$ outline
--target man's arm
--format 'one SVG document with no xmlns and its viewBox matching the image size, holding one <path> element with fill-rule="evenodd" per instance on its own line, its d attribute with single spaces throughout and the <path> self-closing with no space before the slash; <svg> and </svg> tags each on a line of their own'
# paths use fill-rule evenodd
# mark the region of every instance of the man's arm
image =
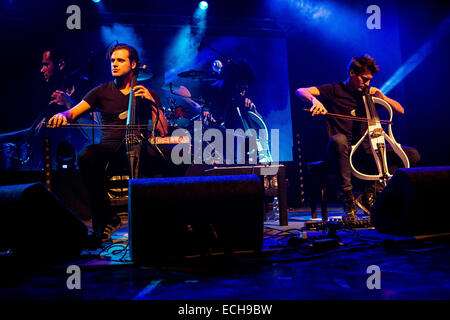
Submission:
<svg viewBox="0 0 450 320">
<path fill-rule="evenodd" d="M 404 114 L 404 109 L 399 102 L 390 98 L 389 98 L 382 93 L 381 90 L 378 89 L 374 87 L 370 87 L 370 94 L 374 96 L 384 100 L 389 103 L 392 107 L 395 113 L 402 114 Z"/>
<path fill-rule="evenodd" d="M 55 103 L 59 105 L 62 105 L 66 107 L 66 109 L 70 109 L 71 107 L 75 105 L 75 103 L 73 99 L 72 99 L 70 95 L 62 91 L 58 90 L 54 91 L 50 97 L 54 99 L 49 102 L 51 103 Z"/>
<path fill-rule="evenodd" d="M 327 112 L 326 108 L 324 106 L 316 97 L 320 96 L 320 92 L 318 88 L 316 87 L 310 87 L 308 88 L 300 88 L 296 90 L 296 95 L 301 99 L 304 101 L 310 102 L 312 105 L 310 109 L 311 113 L 312 111 L 312 116 L 314 116 L 320 114 L 326 114 Z"/>
<path fill-rule="evenodd" d="M 58 127 L 66 125 L 69 122 L 73 122 L 83 114 L 92 108 L 90 106 L 86 101 L 82 100 L 81 102 L 72 108 L 64 112 L 59 113 L 53 116 L 48 122 L 48 126 L 53 127 Z"/>
</svg>

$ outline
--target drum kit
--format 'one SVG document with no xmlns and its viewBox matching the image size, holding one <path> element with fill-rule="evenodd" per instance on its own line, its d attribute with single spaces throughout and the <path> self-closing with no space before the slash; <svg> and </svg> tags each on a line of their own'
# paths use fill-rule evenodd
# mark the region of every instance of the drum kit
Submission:
<svg viewBox="0 0 450 320">
<path fill-rule="evenodd" d="M 187 88 L 182 86 L 177 86 L 172 83 L 168 83 L 161 88 L 171 93 L 170 105 L 165 109 L 167 119 L 172 128 L 183 128 L 189 131 L 192 137 L 195 126 L 193 125 L 194 121 L 201 120 L 203 130 L 212 128 L 221 130 L 224 134 L 226 128 L 224 124 L 216 121 L 209 110 L 218 108 L 213 101 L 206 101 L 201 98 L 193 98 Z M 228 89 L 230 82 L 233 83 L 232 87 L 238 85 L 247 84 L 254 81 L 254 72 L 252 67 L 243 59 L 239 59 L 235 60 L 206 43 L 202 40 L 199 45 L 198 51 L 205 47 L 219 55 L 228 63 L 224 66 L 220 60 L 214 60 L 212 67 L 212 71 L 190 70 L 179 73 L 177 77 L 193 80 L 197 83 L 208 84 L 215 87 L 221 87 L 226 81 Z M 247 135 L 248 131 L 252 137 L 248 136 L 251 140 L 253 137 L 256 141 L 257 148 L 253 150 L 248 150 L 247 155 L 252 154 L 251 158 L 256 158 L 262 163 L 271 163 L 273 160 L 270 152 L 268 134 L 268 129 L 263 119 L 255 109 L 251 110 L 242 106 L 235 106 L 243 128 Z M 182 105 L 191 107 L 195 112 L 194 116 L 190 117 L 182 111 L 185 109 L 179 109 L 175 102 L 181 98 Z M 233 101 L 240 100 L 233 97 Z M 238 95 L 243 95 L 240 91 Z M 221 82 L 219 83 L 219 74 Z M 221 102 L 215 101 L 220 104 Z"/>
<path fill-rule="evenodd" d="M 165 91 L 170 93 L 169 104 L 167 107 L 163 107 L 165 115 L 169 123 L 170 128 L 169 133 L 177 129 L 184 129 L 188 131 L 192 137 L 194 133 L 194 121 L 201 121 L 203 132 L 208 129 L 219 129 L 224 135 L 226 128 L 224 124 L 216 121 L 210 111 L 211 104 L 206 101 L 201 97 L 196 98 L 192 97 L 191 93 L 185 86 L 168 83 L 161 88 Z M 237 107 L 237 109 L 242 122 L 242 126 L 243 130 L 254 129 L 257 134 L 256 140 L 258 149 L 248 152 L 257 155 L 261 163 L 271 163 L 272 159 L 267 139 L 259 139 L 260 130 L 265 130 L 265 137 L 268 137 L 268 129 L 262 117 L 255 110 L 251 111 L 246 108 Z M 191 70 L 179 73 L 178 77 L 191 80 L 205 84 L 211 84 L 219 79 L 220 72 L 213 68 L 214 72 L 209 72 L 198 70 Z M 188 112 L 188 110 L 193 110 L 193 112 Z"/>
<path fill-rule="evenodd" d="M 170 82 L 162 86 L 163 90 L 169 93 L 168 105 L 163 107 L 166 118 L 172 131 L 180 128 L 192 131 L 194 127 L 194 121 L 201 121 L 203 129 L 204 130 L 215 127 L 217 127 L 215 119 L 206 108 L 207 102 L 203 97 L 193 97 L 191 93 L 187 87 Z M 195 84 L 210 84 L 213 82 L 218 80 L 218 74 L 199 70 L 189 70 L 178 74 L 178 77 L 184 79 L 194 81 Z"/>
</svg>

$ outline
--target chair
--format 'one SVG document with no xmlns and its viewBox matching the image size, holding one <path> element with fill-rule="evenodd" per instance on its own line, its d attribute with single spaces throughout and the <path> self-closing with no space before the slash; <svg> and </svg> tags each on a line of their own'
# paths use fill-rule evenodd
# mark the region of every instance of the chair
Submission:
<svg viewBox="0 0 450 320">
<path fill-rule="evenodd" d="M 119 157 L 109 161 L 105 169 L 107 178 L 107 185 L 108 195 L 110 200 L 111 206 L 114 212 L 119 214 L 128 213 L 128 191 L 129 173 L 129 169 L 128 164 L 125 157 Z"/>
</svg>

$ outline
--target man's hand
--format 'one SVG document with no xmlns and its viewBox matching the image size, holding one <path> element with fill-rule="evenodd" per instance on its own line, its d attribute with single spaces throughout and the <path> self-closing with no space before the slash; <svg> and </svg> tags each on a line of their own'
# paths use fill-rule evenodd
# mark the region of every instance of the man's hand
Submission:
<svg viewBox="0 0 450 320">
<path fill-rule="evenodd" d="M 209 111 L 203 111 L 203 118 L 214 123 L 217 122 Z"/>
<path fill-rule="evenodd" d="M 369 90 L 369 94 L 381 99 L 382 99 L 389 103 L 395 113 L 402 114 L 404 114 L 404 109 L 401 105 L 400 103 L 393 99 L 389 98 L 382 93 L 381 90 L 378 89 L 374 87 L 370 87 Z"/>
<path fill-rule="evenodd" d="M 379 89 L 374 87 L 370 87 L 369 90 L 369 94 L 384 100 L 385 98 L 384 94 Z"/>
<path fill-rule="evenodd" d="M 133 89 L 136 97 L 142 97 L 146 99 L 150 100 L 155 103 L 156 103 L 154 99 L 147 88 L 141 85 L 136 85 Z"/>
<path fill-rule="evenodd" d="M 57 90 L 50 96 L 54 99 L 49 102 L 51 103 L 55 103 L 59 105 L 63 105 L 68 109 L 70 109 L 72 107 L 73 101 L 70 97 L 70 96 L 63 92 L 64 91 Z"/>
<path fill-rule="evenodd" d="M 48 122 L 47 126 L 52 128 L 54 127 L 58 127 L 66 125 L 68 123 L 67 118 L 67 116 L 63 113 L 59 113 L 55 115 L 48 121 Z"/>
<path fill-rule="evenodd" d="M 320 114 L 326 114 L 327 112 L 326 108 L 324 106 L 318 99 L 314 98 L 313 98 L 311 102 L 313 103 L 312 107 L 310 109 L 311 114 L 312 112 L 312 116 L 314 116 Z"/>
<path fill-rule="evenodd" d="M 255 105 L 250 99 L 246 98 L 245 99 L 244 101 L 245 107 L 251 108 L 249 109 L 251 110 L 255 109 Z"/>
</svg>

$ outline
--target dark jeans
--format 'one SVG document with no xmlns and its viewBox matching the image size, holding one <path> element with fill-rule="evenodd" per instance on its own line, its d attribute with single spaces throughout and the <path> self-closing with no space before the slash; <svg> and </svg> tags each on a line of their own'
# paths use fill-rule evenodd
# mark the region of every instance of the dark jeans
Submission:
<svg viewBox="0 0 450 320">
<path fill-rule="evenodd" d="M 351 178 L 351 168 L 349 158 L 351 150 L 351 145 L 346 136 L 342 134 L 336 134 L 330 138 L 327 149 L 329 160 L 336 164 L 340 186 L 344 192 L 349 191 L 353 189 Z M 354 165 L 359 171 L 370 174 L 377 173 L 376 163 L 370 150 L 370 146 L 364 145 L 360 145 L 356 151 L 353 160 Z M 401 159 L 396 155 L 391 146 L 387 144 L 386 149 L 388 169 L 391 174 L 398 168 L 403 166 Z M 409 147 L 402 146 L 402 148 L 408 157 L 411 167 L 417 166 L 420 159 L 420 155 L 416 149 Z"/>
<path fill-rule="evenodd" d="M 115 225 L 120 221 L 117 215 L 113 212 L 108 194 L 107 183 L 108 174 L 106 168 L 113 164 L 111 163 L 120 164 L 128 169 L 128 162 L 126 155 L 124 144 L 116 143 L 102 143 L 88 146 L 80 152 L 78 159 L 78 164 L 83 181 L 89 194 L 92 211 L 92 217 L 93 229 L 96 234 L 100 233 L 107 224 Z M 170 174 L 169 164 L 170 156 L 167 161 L 151 146 L 144 144 L 141 151 L 141 160 L 140 173 L 139 177 L 152 177 L 165 176 Z"/>
</svg>

